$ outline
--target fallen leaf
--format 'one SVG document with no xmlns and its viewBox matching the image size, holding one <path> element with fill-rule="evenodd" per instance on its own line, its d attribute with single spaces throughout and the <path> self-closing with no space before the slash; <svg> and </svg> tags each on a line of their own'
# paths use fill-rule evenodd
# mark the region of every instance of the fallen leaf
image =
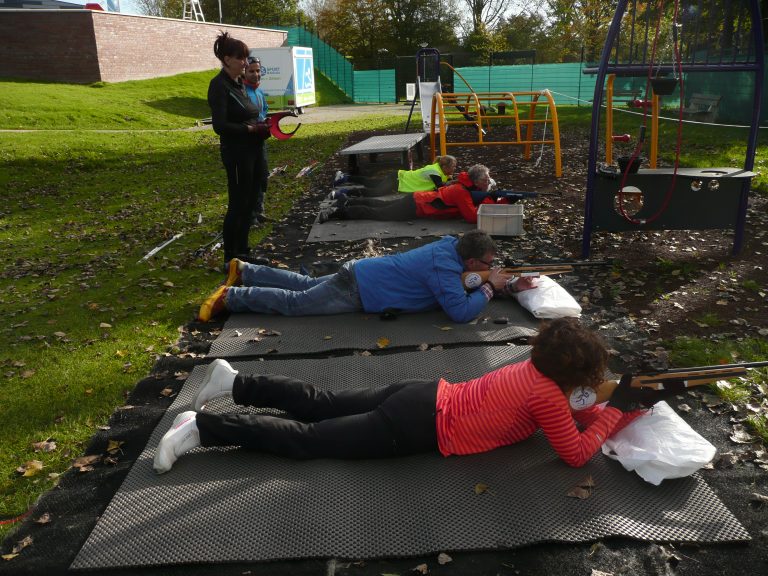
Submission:
<svg viewBox="0 0 768 576">
<path fill-rule="evenodd" d="M 571 497 L 581 499 L 588 499 L 591 495 L 591 490 L 583 488 L 580 486 L 575 486 L 570 489 L 566 495 L 567 497 Z"/>
<path fill-rule="evenodd" d="M 57 447 L 56 442 L 49 439 L 48 440 L 32 443 L 32 446 L 35 452 L 49 452 L 54 451 Z"/>
<path fill-rule="evenodd" d="M 33 540 L 31 536 L 27 536 L 16 543 L 13 548 L 12 551 L 13 554 L 18 554 L 21 550 L 33 544 Z"/>
<path fill-rule="evenodd" d="M 21 372 L 20 376 L 25 379 L 32 377 L 35 373 L 35 370 L 26 370 L 22 372 Z"/>
<path fill-rule="evenodd" d="M 17 554 L 5 554 L 1 556 L 3 560 L 8 561 L 9 561 L 17 557 L 19 555 Z"/>
<path fill-rule="evenodd" d="M 42 524 L 47 524 L 51 522 L 51 518 L 50 514 L 47 512 L 35 519 L 34 520 L 35 523 Z"/>
<path fill-rule="evenodd" d="M 453 330 L 453 327 L 449 326 L 439 326 L 441 327 L 437 327 L 442 331 L 448 331 Z"/>
<path fill-rule="evenodd" d="M 755 439 L 741 424 L 737 424 L 733 426 L 733 434 L 729 437 L 733 442 L 740 443 L 751 443 L 755 441 Z"/>
<path fill-rule="evenodd" d="M 421 343 L 420 345 L 419 343 L 418 350 L 421 351 L 425 351 L 429 349 L 429 344 L 427 343 Z"/>
<path fill-rule="evenodd" d="M 99 328 L 112 328 L 112 325 L 108 323 L 103 322 L 99 324 Z"/>
<path fill-rule="evenodd" d="M 165 397 L 169 397 L 172 393 L 173 395 L 173 389 L 169 388 L 163 388 L 165 389 L 161 390 L 160 394 Z"/>
<path fill-rule="evenodd" d="M 163 283 L 163 286 L 168 287 L 174 287 L 174 286 L 173 282 L 169 281 L 167 281 Z"/>
<path fill-rule="evenodd" d="M 23 465 L 21 467 L 17 468 L 17 472 L 21 474 L 25 477 L 31 477 L 36 475 L 42 470 L 43 466 L 42 461 L 36 460 L 32 460 L 27 462 Z"/>
<path fill-rule="evenodd" d="M 416 572 L 421 574 L 424 575 L 428 573 L 428 567 L 426 563 L 415 566 L 412 570 L 412 572 Z"/>
<path fill-rule="evenodd" d="M 482 483 L 479 483 L 474 486 L 474 491 L 476 495 L 479 495 L 484 493 L 488 491 L 489 488 L 490 487 Z"/>
<path fill-rule="evenodd" d="M 441 552 L 438 556 L 437 560 L 439 565 L 444 565 L 448 563 L 452 562 L 452 558 L 447 554 Z"/>
<path fill-rule="evenodd" d="M 378 348 L 382 349 L 387 347 L 390 343 L 390 339 L 383 337 L 381 337 L 377 339 L 377 344 Z"/>
<path fill-rule="evenodd" d="M 120 451 L 120 447 L 124 444 L 124 441 L 113 440 L 109 440 L 108 445 L 106 451 L 111 454 L 113 454 L 119 451 Z"/>
<path fill-rule="evenodd" d="M 329 335 L 325 335 L 327 336 L 323 336 L 323 340 L 331 340 L 333 337 Z"/>
<path fill-rule="evenodd" d="M 52 334 L 58 338 L 64 338 L 66 335 L 66 333 L 61 331 L 57 331 Z"/>
<path fill-rule="evenodd" d="M 87 455 L 76 458 L 73 462 L 73 467 L 74 467 L 83 471 L 83 468 L 88 467 L 92 470 L 91 465 L 100 461 L 102 457 L 99 455 Z"/>
</svg>

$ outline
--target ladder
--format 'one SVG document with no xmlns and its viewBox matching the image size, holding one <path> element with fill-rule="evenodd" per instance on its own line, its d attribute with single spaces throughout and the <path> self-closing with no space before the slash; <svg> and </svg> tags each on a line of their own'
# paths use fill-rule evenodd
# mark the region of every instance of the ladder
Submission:
<svg viewBox="0 0 768 576">
<path fill-rule="evenodd" d="M 184 0 L 183 11 L 183 20 L 192 20 L 205 22 L 205 20 L 199 0 Z"/>
</svg>

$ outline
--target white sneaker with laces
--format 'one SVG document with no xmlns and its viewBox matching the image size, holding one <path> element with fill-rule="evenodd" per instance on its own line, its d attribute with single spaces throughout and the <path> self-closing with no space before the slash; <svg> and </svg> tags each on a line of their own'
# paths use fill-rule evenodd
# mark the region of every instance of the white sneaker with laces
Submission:
<svg viewBox="0 0 768 576">
<path fill-rule="evenodd" d="M 172 467 L 178 457 L 191 450 L 200 446 L 199 432 L 196 422 L 196 411 L 187 411 L 179 414 L 174 420 L 172 426 L 161 440 L 156 450 L 153 465 L 154 470 L 159 474 L 167 473 Z"/>
<path fill-rule="evenodd" d="M 239 371 L 234 370 L 228 362 L 222 359 L 215 359 L 208 367 L 202 383 L 193 404 L 195 411 L 201 411 L 205 405 L 212 400 L 232 393 L 234 380 Z"/>
</svg>

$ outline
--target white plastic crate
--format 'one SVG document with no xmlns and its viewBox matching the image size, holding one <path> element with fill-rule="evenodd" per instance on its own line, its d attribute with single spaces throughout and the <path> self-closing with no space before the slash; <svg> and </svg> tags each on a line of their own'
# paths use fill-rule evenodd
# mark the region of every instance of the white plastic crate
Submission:
<svg viewBox="0 0 768 576">
<path fill-rule="evenodd" d="M 478 211 L 478 217 L 477 228 L 482 230 L 493 236 L 517 236 L 523 234 L 523 205 L 519 204 L 480 204 Z"/>
</svg>

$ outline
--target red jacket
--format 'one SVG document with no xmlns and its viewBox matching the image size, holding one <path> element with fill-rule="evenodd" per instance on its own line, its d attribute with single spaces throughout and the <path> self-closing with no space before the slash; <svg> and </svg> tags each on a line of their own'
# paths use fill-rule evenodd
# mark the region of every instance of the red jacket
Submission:
<svg viewBox="0 0 768 576">
<path fill-rule="evenodd" d="M 458 183 L 442 187 L 435 191 L 414 192 L 413 196 L 416 204 L 417 217 L 421 218 L 444 219 L 462 218 L 470 223 L 477 223 L 477 207 L 474 203 L 469 191 L 474 187 L 472 182 L 466 172 L 461 172 L 458 176 Z M 486 198 L 481 203 L 494 203 L 494 199 Z"/>
<path fill-rule="evenodd" d="M 436 427 L 439 450 L 444 455 L 478 453 L 518 442 L 532 435 L 540 427 L 554 450 L 570 466 L 582 466 L 594 455 L 606 439 L 645 412 L 636 410 L 625 414 L 613 407 L 594 406 L 577 412 L 571 409 L 565 395 L 553 380 L 546 377 L 535 368 L 530 360 L 505 366 L 478 378 L 453 385 L 441 379 L 438 385 L 436 405 Z M 577 428 L 574 419 L 584 426 L 582 431 Z"/>
</svg>

